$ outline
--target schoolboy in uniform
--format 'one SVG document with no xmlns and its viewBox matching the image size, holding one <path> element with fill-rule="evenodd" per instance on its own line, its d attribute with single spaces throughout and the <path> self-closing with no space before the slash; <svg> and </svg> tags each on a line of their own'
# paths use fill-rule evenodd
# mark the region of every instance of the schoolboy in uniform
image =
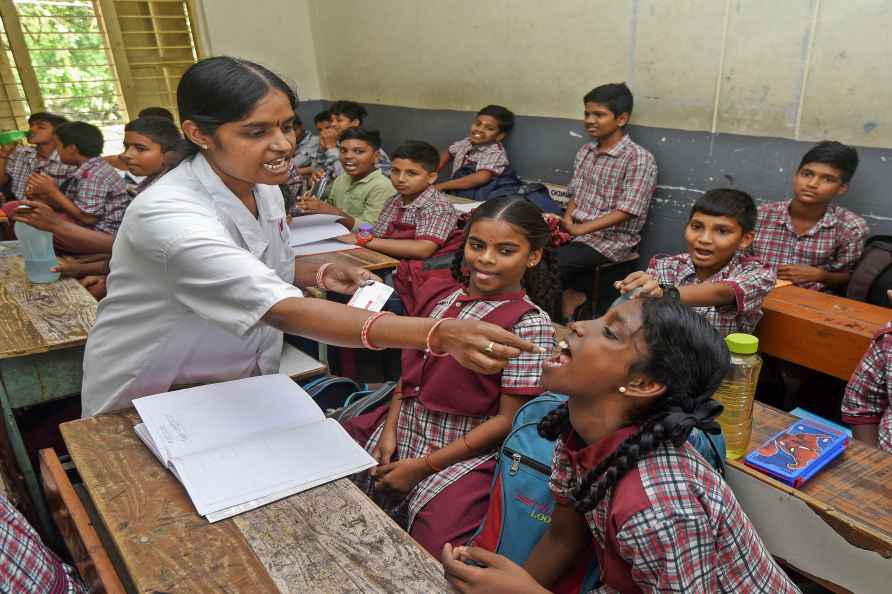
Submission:
<svg viewBox="0 0 892 594">
<path fill-rule="evenodd" d="M 574 239 L 557 250 L 563 287 L 563 316 L 569 320 L 590 294 L 592 273 L 596 266 L 627 257 L 638 245 L 656 183 L 657 166 L 651 153 L 631 140 L 625 130 L 633 108 L 633 94 L 624 83 L 600 85 L 584 96 L 584 124 L 592 141 L 580 148 L 575 157 L 573 177 L 569 186 L 570 197 L 561 225 Z"/>
<path fill-rule="evenodd" d="M 824 141 L 817 144 L 804 155 L 793 179 L 793 200 L 764 204 L 759 207 L 758 225 L 752 251 L 762 262 L 777 270 L 778 278 L 813 290 L 840 290 L 847 284 L 851 273 L 861 256 L 869 229 L 864 219 L 848 210 L 830 203 L 837 197 L 844 195 L 858 165 L 858 155 L 856 149 L 834 141 Z"/>
<path fill-rule="evenodd" d="M 477 198 L 474 192 L 482 189 L 504 174 L 509 175 L 514 179 L 507 153 L 502 142 L 514 127 L 514 114 L 506 108 L 498 105 L 488 105 L 478 112 L 470 128 L 469 136 L 452 144 L 440 157 L 439 169 L 445 167 L 451 159 L 453 163 L 450 180 L 435 184 L 438 190 L 464 196 Z M 485 199 L 485 195 L 478 198 Z"/>
<path fill-rule="evenodd" d="M 660 298 L 667 291 L 678 291 L 681 302 L 692 307 L 710 322 L 723 336 L 736 332 L 751 333 L 762 316 L 762 302 L 765 296 L 774 286 L 776 279 L 774 271 L 757 260 L 743 254 L 754 239 L 757 211 L 754 201 L 744 192 L 732 189 L 715 189 L 707 192 L 694 203 L 685 231 L 685 238 L 688 248 L 687 253 L 670 256 L 653 258 L 646 272 L 634 272 L 618 284 L 618 288 L 624 293 L 641 287 L 641 294 Z"/>
<path fill-rule="evenodd" d="M 339 160 L 340 155 L 337 144 L 340 134 L 349 128 L 362 126 L 364 120 L 368 114 L 365 108 L 358 103 L 346 100 L 341 100 L 333 103 L 328 110 L 330 114 L 330 126 L 327 130 L 320 132 L 320 148 L 317 157 L 317 166 L 322 168 L 333 178 L 344 172 Z M 379 148 L 377 166 L 385 175 L 389 175 L 390 165 L 390 159 L 384 150 Z"/>
<path fill-rule="evenodd" d="M 297 204 L 303 214 L 321 213 L 326 214 L 335 214 L 343 217 L 339 222 L 351 230 L 356 230 L 359 225 L 366 224 L 375 225 L 385 203 L 394 193 L 394 188 L 389 179 L 377 167 L 377 152 L 380 147 L 380 134 L 376 131 L 359 128 L 349 128 L 342 133 L 339 146 L 341 166 L 346 171 L 336 179 L 322 200 L 309 196 L 304 196 Z"/>
<path fill-rule="evenodd" d="M 10 200 L 27 200 L 26 188 L 29 177 L 36 171 L 40 171 L 52 177 L 56 184 L 60 185 L 73 173 L 75 168 L 62 162 L 59 157 L 55 129 L 68 121 L 65 117 L 46 112 L 39 112 L 31 115 L 28 119 L 29 127 L 28 140 L 33 146 L 19 146 L 10 151 L 0 150 L 0 185 L 10 184 L 11 195 L 5 196 Z M 9 217 L 16 205 L 7 201 L 9 211 L 4 207 L 4 211 Z"/>
<path fill-rule="evenodd" d="M 314 135 L 309 131 L 305 129 L 303 122 L 299 115 L 295 114 L 294 127 L 297 143 L 293 160 L 294 164 L 299 168 L 309 168 L 318 151 L 319 145 L 319 137 Z"/>
<path fill-rule="evenodd" d="M 876 447 L 892 454 L 892 409 L 889 404 L 892 399 L 892 322 L 888 322 L 877 332 L 867 352 L 863 357 L 846 387 L 841 409 L 843 421 L 852 426 L 853 436 L 871 446 Z M 892 300 L 892 290 L 888 296 Z"/>
<path fill-rule="evenodd" d="M 125 184 L 114 168 L 101 158 L 104 141 L 101 131 L 93 125 L 83 122 L 71 122 L 61 126 L 55 131 L 60 145 L 58 150 L 61 161 L 76 168 L 62 191 L 52 177 L 43 173 L 35 173 L 29 178 L 27 191 L 43 198 L 55 208 L 80 224 L 104 232 L 114 234 L 120 225 L 127 207 L 132 199 L 128 192 Z"/>
</svg>

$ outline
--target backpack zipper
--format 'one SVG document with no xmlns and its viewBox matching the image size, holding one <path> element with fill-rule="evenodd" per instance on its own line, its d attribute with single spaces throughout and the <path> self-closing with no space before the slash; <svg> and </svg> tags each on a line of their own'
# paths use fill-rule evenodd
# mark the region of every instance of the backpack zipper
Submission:
<svg viewBox="0 0 892 594">
<path fill-rule="evenodd" d="M 545 475 L 550 475 L 552 469 L 547 465 L 525 456 L 511 449 L 512 448 L 503 447 L 503 452 L 512 458 L 512 462 L 509 468 L 509 476 L 515 475 L 519 469 L 520 464 L 523 464 Z"/>
</svg>

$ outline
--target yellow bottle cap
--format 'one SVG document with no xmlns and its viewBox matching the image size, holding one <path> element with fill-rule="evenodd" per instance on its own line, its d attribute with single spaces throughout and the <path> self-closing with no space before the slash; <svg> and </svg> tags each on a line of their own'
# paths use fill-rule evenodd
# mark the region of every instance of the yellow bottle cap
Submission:
<svg viewBox="0 0 892 594">
<path fill-rule="evenodd" d="M 757 337 L 749 334 L 741 333 L 733 333 L 725 336 L 725 341 L 730 351 L 736 354 L 752 354 L 757 352 L 759 339 Z"/>
</svg>

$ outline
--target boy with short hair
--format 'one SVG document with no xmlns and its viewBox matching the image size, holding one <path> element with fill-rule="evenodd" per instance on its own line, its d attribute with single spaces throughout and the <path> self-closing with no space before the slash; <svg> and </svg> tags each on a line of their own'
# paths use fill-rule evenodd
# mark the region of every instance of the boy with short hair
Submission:
<svg viewBox="0 0 892 594">
<path fill-rule="evenodd" d="M 852 426 L 853 436 L 857 439 L 892 454 L 892 409 L 889 404 L 892 400 L 892 322 L 888 322 L 876 333 L 870 346 L 853 374 L 846 387 L 841 409 L 843 421 Z M 892 301 L 892 291 L 888 291 L 888 296 Z"/>
<path fill-rule="evenodd" d="M 333 178 L 343 174 L 339 159 L 340 155 L 337 144 L 340 134 L 350 128 L 362 126 L 364 120 L 368 114 L 363 106 L 353 101 L 345 100 L 335 101 L 329 108 L 330 120 L 330 128 L 320 132 L 319 152 L 317 156 L 317 166 L 321 168 Z M 385 176 L 389 175 L 390 161 L 386 152 L 379 148 L 377 166 Z"/>
<path fill-rule="evenodd" d="M 339 146 L 340 154 L 340 162 L 345 172 L 337 177 L 322 200 L 306 195 L 299 201 L 298 206 L 303 214 L 321 213 L 338 215 L 343 217 L 339 222 L 349 229 L 354 230 L 361 224 L 375 224 L 385 203 L 394 193 L 394 188 L 390 181 L 377 167 L 377 152 L 380 147 L 380 135 L 377 131 L 360 128 L 349 128 L 342 133 Z"/>
<path fill-rule="evenodd" d="M 751 333 L 762 316 L 762 302 L 765 296 L 774 286 L 776 279 L 774 271 L 757 260 L 743 254 L 754 239 L 757 211 L 754 201 L 746 192 L 726 188 L 709 190 L 694 203 L 685 231 L 688 252 L 678 255 L 653 258 L 646 272 L 634 272 L 616 285 L 624 293 L 640 287 L 643 295 L 660 297 L 667 292 L 677 292 L 681 302 L 692 307 L 705 318 L 723 335 L 738 332 Z"/>
<path fill-rule="evenodd" d="M 777 270 L 778 278 L 809 289 L 820 290 L 842 289 L 848 282 L 851 273 L 861 256 L 869 229 L 864 219 L 844 208 L 831 204 L 834 199 L 845 194 L 858 165 L 858 155 L 856 149 L 834 141 L 823 141 L 818 143 L 804 155 L 793 179 L 793 198 L 789 201 L 782 201 L 764 204 L 759 207 L 759 222 L 751 252 L 765 264 Z"/>
<path fill-rule="evenodd" d="M 441 155 L 438 169 L 442 170 L 452 159 L 453 163 L 452 172 L 449 180 L 436 184 L 438 190 L 481 200 L 486 199 L 486 190 L 500 176 L 507 175 L 513 181 L 516 177 L 511 169 L 507 153 L 502 142 L 514 127 L 514 114 L 506 108 L 498 105 L 488 105 L 479 111 L 470 127 L 469 136 L 452 144 Z"/>
<path fill-rule="evenodd" d="M 295 114 L 294 123 L 294 129 L 297 141 L 295 152 L 292 160 L 298 168 L 306 168 L 310 170 L 304 173 L 311 173 L 311 165 L 318 151 L 319 145 L 319 137 L 315 136 L 309 131 L 305 129 L 303 122 L 299 115 Z"/>
<path fill-rule="evenodd" d="M 0 186 L 10 183 L 12 195 L 6 197 L 11 200 L 26 200 L 26 187 L 29 178 L 34 171 L 41 171 L 53 178 L 56 184 L 61 184 L 74 172 L 74 168 L 60 160 L 57 150 L 56 128 L 68 121 L 65 117 L 46 112 L 36 112 L 28 118 L 29 127 L 28 140 L 33 146 L 19 146 L 10 151 L 0 150 Z M 14 210 L 15 204 L 9 207 Z"/>
<path fill-rule="evenodd" d="M 329 110 L 324 110 L 317 113 L 314 117 L 314 124 L 317 130 L 321 134 L 325 130 L 331 127 L 331 115 Z"/>
<path fill-rule="evenodd" d="M 567 205 L 561 225 L 574 238 L 558 250 L 559 269 L 563 285 L 563 312 L 565 319 L 570 319 L 591 293 L 592 271 L 599 265 L 620 260 L 630 254 L 638 245 L 656 183 L 657 166 L 651 153 L 631 140 L 626 131 L 633 107 L 633 95 L 624 83 L 598 86 L 584 96 L 584 122 L 591 141 L 578 150 L 574 163 L 574 174 L 569 186 L 570 200 Z"/>
<path fill-rule="evenodd" d="M 71 122 L 58 127 L 56 131 L 59 146 L 58 153 L 63 163 L 73 166 L 75 170 L 62 190 L 49 175 L 39 172 L 32 174 L 27 183 L 27 192 L 42 198 L 55 208 L 83 226 L 92 227 L 98 231 L 114 234 L 121 224 L 126 208 L 132 200 L 122 179 L 113 168 L 101 157 L 104 141 L 101 131 L 93 125 L 83 122 Z"/>
</svg>

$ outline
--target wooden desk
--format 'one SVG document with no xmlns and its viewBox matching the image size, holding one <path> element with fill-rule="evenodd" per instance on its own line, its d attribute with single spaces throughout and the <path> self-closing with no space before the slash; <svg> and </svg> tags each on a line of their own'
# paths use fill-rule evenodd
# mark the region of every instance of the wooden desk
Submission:
<svg viewBox="0 0 892 594">
<path fill-rule="evenodd" d="M 836 296 L 792 286 L 773 289 L 763 301 L 764 316 L 755 331 L 760 340 L 759 348 L 761 352 L 843 379 L 848 380 L 863 355 L 867 350 L 873 335 L 881 326 L 892 319 L 892 310 Z"/>
<path fill-rule="evenodd" d="M 771 552 L 798 569 L 818 578 L 826 585 L 837 591 L 868 592 L 887 592 L 892 567 L 892 455 L 853 440 L 843 455 L 821 471 L 800 489 L 792 488 L 744 465 L 742 460 L 728 462 L 728 481 L 744 509 Z M 754 425 L 749 452 L 795 420 L 790 415 L 756 401 L 754 409 Z"/>
<path fill-rule="evenodd" d="M 399 266 L 399 260 L 367 248 L 360 247 L 355 249 L 317 254 L 298 256 L 296 260 L 314 264 L 318 266 L 328 262 L 336 263 L 353 266 L 359 266 L 371 271 L 393 268 Z"/>
<path fill-rule="evenodd" d="M 25 275 L 23 258 L 18 255 L 17 242 L 3 242 L 0 246 L 0 397 L 7 440 L 24 479 L 30 502 L 37 514 L 37 526 L 45 537 L 50 537 L 54 532 L 34 470 L 30 462 L 13 413 L 15 409 L 26 407 L 78 393 L 81 389 L 83 348 L 89 330 L 95 322 L 96 301 L 76 280 L 66 279 L 47 284 L 32 284 Z"/>
<path fill-rule="evenodd" d="M 126 576 L 139 592 L 243 592 L 251 594 L 329 592 L 435 593 L 452 591 L 443 578 L 442 566 L 345 478 L 212 525 L 198 515 L 179 482 L 160 465 L 131 429 L 139 417 L 131 411 L 63 423 L 59 429 L 106 531 L 126 569 Z"/>
</svg>

